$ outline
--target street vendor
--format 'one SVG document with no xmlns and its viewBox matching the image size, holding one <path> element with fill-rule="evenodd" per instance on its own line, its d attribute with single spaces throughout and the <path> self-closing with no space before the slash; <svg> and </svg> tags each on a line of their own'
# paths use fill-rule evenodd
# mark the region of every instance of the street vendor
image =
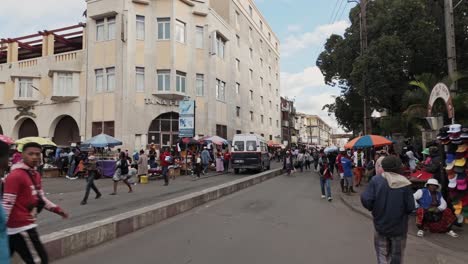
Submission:
<svg viewBox="0 0 468 264">
<path fill-rule="evenodd" d="M 425 185 L 425 188 L 417 190 L 414 194 L 414 198 L 417 206 L 416 223 L 418 230 L 417 234 L 420 238 L 424 236 L 424 230 L 427 229 L 433 233 L 445 233 L 450 236 L 455 238 L 459 236 L 451 228 L 457 219 L 451 209 L 447 208 L 447 204 L 440 191 L 440 183 L 435 179 L 429 179 Z"/>
</svg>

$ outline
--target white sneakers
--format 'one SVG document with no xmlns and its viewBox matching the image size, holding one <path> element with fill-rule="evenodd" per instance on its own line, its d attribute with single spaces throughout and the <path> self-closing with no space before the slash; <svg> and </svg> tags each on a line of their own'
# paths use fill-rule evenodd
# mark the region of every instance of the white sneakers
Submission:
<svg viewBox="0 0 468 264">
<path fill-rule="evenodd" d="M 417 235 L 419 237 L 423 237 L 424 235 L 424 231 L 422 230 L 418 230 Z"/>
<path fill-rule="evenodd" d="M 321 195 L 321 199 L 325 199 L 327 197 L 325 195 Z"/>
<path fill-rule="evenodd" d="M 332 201 L 332 197 L 328 197 L 328 201 L 331 202 Z"/>
<path fill-rule="evenodd" d="M 450 231 L 446 233 L 448 235 L 454 238 L 456 238 L 460 236 L 452 230 L 450 230 Z M 422 230 L 418 230 L 417 235 L 419 237 L 424 237 L 424 231 Z"/>
<path fill-rule="evenodd" d="M 457 238 L 459 235 L 452 230 L 451 229 L 448 233 L 447 231 L 447 235 L 448 235 L 454 238 Z"/>
</svg>

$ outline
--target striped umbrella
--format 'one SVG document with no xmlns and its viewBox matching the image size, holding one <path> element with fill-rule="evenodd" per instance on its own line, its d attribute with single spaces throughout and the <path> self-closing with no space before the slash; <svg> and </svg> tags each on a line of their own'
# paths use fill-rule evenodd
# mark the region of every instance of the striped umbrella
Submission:
<svg viewBox="0 0 468 264">
<path fill-rule="evenodd" d="M 384 137 L 376 135 L 366 135 L 364 136 L 358 137 L 352 140 L 345 145 L 346 150 L 347 149 L 351 149 L 375 147 L 380 147 L 393 144 L 393 142 Z"/>
</svg>

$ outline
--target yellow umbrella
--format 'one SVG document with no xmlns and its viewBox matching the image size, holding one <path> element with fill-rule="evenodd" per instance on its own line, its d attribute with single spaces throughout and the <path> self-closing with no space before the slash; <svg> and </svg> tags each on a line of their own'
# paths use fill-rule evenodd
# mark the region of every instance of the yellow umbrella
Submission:
<svg viewBox="0 0 468 264">
<path fill-rule="evenodd" d="M 27 138 L 23 138 L 16 141 L 15 144 L 17 144 L 17 148 L 21 153 L 24 144 L 28 143 L 33 142 L 40 144 L 42 146 L 55 147 L 56 145 L 55 143 L 48 139 L 40 137 L 25 137 Z"/>
</svg>

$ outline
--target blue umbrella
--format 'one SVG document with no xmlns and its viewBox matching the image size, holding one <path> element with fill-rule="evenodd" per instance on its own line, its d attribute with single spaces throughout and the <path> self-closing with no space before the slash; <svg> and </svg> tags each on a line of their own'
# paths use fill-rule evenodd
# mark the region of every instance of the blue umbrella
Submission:
<svg viewBox="0 0 468 264">
<path fill-rule="evenodd" d="M 116 139 L 115 138 L 105 134 L 100 134 L 82 143 L 82 145 L 88 145 L 94 147 L 111 147 L 118 146 L 122 145 L 122 142 Z"/>
</svg>

